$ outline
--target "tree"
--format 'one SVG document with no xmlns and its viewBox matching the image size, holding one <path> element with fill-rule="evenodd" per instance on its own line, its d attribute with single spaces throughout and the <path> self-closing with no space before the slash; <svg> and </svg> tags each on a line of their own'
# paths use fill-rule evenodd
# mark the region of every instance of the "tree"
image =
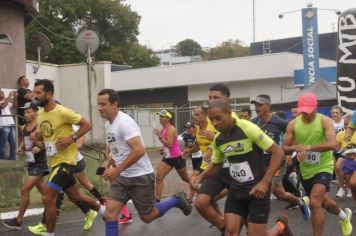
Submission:
<svg viewBox="0 0 356 236">
<path fill-rule="evenodd" d="M 69 40 L 58 36 L 59 35 L 71 39 L 75 39 L 77 34 L 83 30 L 89 29 L 94 31 L 98 34 L 100 42 L 99 49 L 92 55 L 98 60 L 110 60 L 114 63 L 121 64 L 125 62 L 130 63 L 135 67 L 150 66 L 154 66 L 158 64 L 157 58 L 152 56 L 150 50 L 138 44 L 137 38 L 138 32 L 138 27 L 140 20 L 140 16 L 121 0 L 39 0 L 40 9 L 39 14 L 35 16 L 37 20 L 33 20 L 26 30 L 27 59 L 36 59 L 36 54 L 29 46 L 29 35 L 31 32 L 38 31 L 45 33 L 54 45 L 52 52 L 44 61 L 57 64 L 70 63 L 76 63 L 85 61 L 85 57 L 77 52 L 74 40 Z M 43 28 L 38 22 L 42 23 L 45 27 L 57 34 L 56 35 Z M 135 47 L 138 53 L 137 55 L 131 52 Z"/>
<path fill-rule="evenodd" d="M 231 40 L 231 39 L 220 43 L 222 44 L 218 46 L 205 51 L 202 54 L 203 60 L 215 60 L 229 58 L 239 57 L 246 56 L 250 55 L 250 48 L 246 46 L 245 47 L 241 40 Z"/>
<path fill-rule="evenodd" d="M 191 56 L 200 55 L 202 51 L 202 48 L 200 44 L 195 41 L 191 39 L 186 39 L 184 40 L 179 42 L 176 46 L 177 52 L 181 54 L 183 56 Z"/>
</svg>

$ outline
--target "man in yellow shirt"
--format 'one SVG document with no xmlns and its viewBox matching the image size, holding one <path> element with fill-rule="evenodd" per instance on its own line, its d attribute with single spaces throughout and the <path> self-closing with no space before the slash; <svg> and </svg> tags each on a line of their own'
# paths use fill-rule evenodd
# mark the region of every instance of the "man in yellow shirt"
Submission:
<svg viewBox="0 0 356 236">
<path fill-rule="evenodd" d="M 81 202 L 86 204 L 92 209 L 98 211 L 103 214 L 105 210 L 105 206 L 100 206 L 95 200 L 85 195 L 81 194 L 75 184 L 76 182 L 71 169 L 76 165 L 76 158 L 78 150 L 75 144 L 76 140 L 87 133 L 91 128 L 90 123 L 78 114 L 71 110 L 63 106 L 56 103 L 53 98 L 54 90 L 54 86 L 50 80 L 45 79 L 36 81 L 34 89 L 35 99 L 42 108 L 38 114 L 37 123 L 40 128 L 36 133 L 34 139 L 42 139 L 45 145 L 48 164 L 52 169 L 46 186 L 44 190 L 42 199 L 45 209 L 45 215 L 47 230 L 46 236 L 54 235 L 55 224 L 57 215 L 56 204 L 56 200 L 60 191 L 64 191 L 72 202 Z M 74 123 L 81 128 L 74 134 L 72 126 Z"/>
<path fill-rule="evenodd" d="M 225 223 L 224 218 L 220 211 L 216 202 L 216 201 L 227 195 L 227 190 L 230 186 L 232 179 L 230 175 L 229 171 L 226 165 L 223 166 L 226 168 L 222 168 L 217 175 L 207 179 L 203 181 L 201 186 L 199 190 L 199 193 L 195 202 L 195 206 L 201 215 L 207 220 L 215 226 L 223 233 L 225 232 Z M 219 83 L 214 85 L 210 88 L 208 97 L 210 102 L 218 100 L 229 102 L 230 98 L 230 91 L 228 87 L 223 84 Z M 205 141 L 212 143 L 215 136 L 217 132 L 212 123 L 210 119 L 207 118 L 207 128 L 199 133 L 203 134 Z M 212 163 L 207 163 L 201 166 L 204 171 L 210 167 Z M 231 116 L 235 119 L 239 119 L 235 112 L 231 112 Z M 213 148 L 210 148 L 210 152 L 214 152 Z M 197 142 L 199 145 L 198 135 L 197 133 Z M 197 176 L 193 176 L 192 179 L 197 178 Z M 205 115 L 207 117 L 207 111 Z M 208 128 L 210 126 L 210 131 Z"/>
</svg>

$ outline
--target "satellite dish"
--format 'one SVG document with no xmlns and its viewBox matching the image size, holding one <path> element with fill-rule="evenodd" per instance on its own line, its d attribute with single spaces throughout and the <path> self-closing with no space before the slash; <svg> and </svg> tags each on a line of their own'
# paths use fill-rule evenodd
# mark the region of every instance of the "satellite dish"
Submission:
<svg viewBox="0 0 356 236">
<path fill-rule="evenodd" d="M 77 37 L 76 42 L 76 47 L 79 52 L 85 55 L 92 53 L 93 53 L 98 49 L 99 45 L 99 38 L 97 34 L 94 31 L 90 30 L 84 30 L 86 31 L 82 31 Z"/>
<path fill-rule="evenodd" d="M 35 75 L 38 71 L 40 66 L 41 54 L 41 53 L 46 56 L 48 56 L 52 48 L 53 47 L 51 42 L 50 41 L 47 36 L 40 32 L 32 32 L 30 35 L 30 42 L 32 49 L 37 50 L 38 59 L 38 63 L 37 66 L 33 66 L 34 72 Z"/>
<path fill-rule="evenodd" d="M 52 48 L 52 45 L 50 41 L 47 36 L 40 32 L 34 32 L 30 34 L 30 39 L 31 47 L 35 50 L 41 49 L 40 50 L 40 51 L 43 55 L 48 56 Z"/>
</svg>

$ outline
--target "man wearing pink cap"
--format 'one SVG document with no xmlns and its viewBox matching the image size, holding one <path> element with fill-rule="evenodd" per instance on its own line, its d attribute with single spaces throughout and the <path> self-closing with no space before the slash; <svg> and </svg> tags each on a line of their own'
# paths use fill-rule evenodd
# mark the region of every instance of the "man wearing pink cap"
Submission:
<svg viewBox="0 0 356 236">
<path fill-rule="evenodd" d="M 335 201 L 331 199 L 327 193 L 330 189 L 330 183 L 332 179 L 333 167 L 334 169 L 332 151 L 336 144 L 334 132 L 333 123 L 331 119 L 321 114 L 317 113 L 317 99 L 313 93 L 305 93 L 298 98 L 298 112 L 302 114 L 288 124 L 283 147 L 286 154 L 297 153 L 297 158 L 300 164 L 300 169 L 302 177 L 302 183 L 307 195 L 310 200 L 310 205 L 312 212 L 311 219 L 313 230 L 315 236 L 323 235 L 323 229 L 325 218 L 322 206 L 331 213 L 339 216 L 343 235 L 351 235 L 352 231 L 351 219 L 352 213 L 348 207 L 343 210 L 338 207 Z"/>
</svg>

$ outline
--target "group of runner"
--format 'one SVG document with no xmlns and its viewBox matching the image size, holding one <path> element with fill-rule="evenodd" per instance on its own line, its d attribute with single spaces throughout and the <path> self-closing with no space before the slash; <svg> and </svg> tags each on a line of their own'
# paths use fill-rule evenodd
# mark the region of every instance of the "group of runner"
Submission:
<svg viewBox="0 0 356 236">
<path fill-rule="evenodd" d="M 105 221 L 105 236 L 115 236 L 119 234 L 119 214 L 131 198 L 141 220 L 148 223 L 162 216 L 171 208 L 180 208 L 184 215 L 190 215 L 193 204 L 201 215 L 224 235 L 239 235 L 244 225 L 249 235 L 293 235 L 290 229 L 287 216 L 280 214 L 277 218 L 274 226 L 267 230 L 267 225 L 270 209 L 271 192 L 280 200 L 299 207 L 304 220 L 311 220 L 314 235 L 322 235 L 325 217 L 322 207 L 339 218 L 343 235 L 351 235 L 352 231 L 351 219 L 352 213 L 349 208 L 342 209 L 328 196 L 334 168 L 333 151 L 343 157 L 340 165 L 344 175 L 342 187 L 349 187 L 356 201 L 356 168 L 355 164 L 356 150 L 356 111 L 352 116 L 346 130 L 336 137 L 332 120 L 324 115 L 317 113 L 317 98 L 312 94 L 303 94 L 298 101 L 297 113 L 294 119 L 288 122 L 271 113 L 271 98 L 263 93 L 250 103 L 255 105 L 257 117 L 251 120 L 251 110 L 245 110 L 244 119 L 240 119 L 232 110 L 229 103 L 230 91 L 224 84 L 215 84 L 209 91 L 209 107 L 199 106 L 193 110 L 193 120 L 186 124 L 187 133 L 184 137 L 185 149 L 181 150 L 179 143 L 177 130 L 174 126 L 173 113 L 166 110 L 158 112 L 162 129 L 157 128 L 154 132 L 162 144 L 162 158 L 155 175 L 152 165 L 146 152 L 139 126 L 131 117 L 120 110 L 120 101 L 118 93 L 111 89 L 104 89 L 97 94 L 98 113 L 106 120 L 105 124 L 107 153 L 105 163 L 99 174 L 111 184 L 105 200 L 91 183 L 83 176 L 84 168 L 78 149 L 79 141 L 91 128 L 90 123 L 77 113 L 59 104 L 54 99 L 54 86 L 50 80 L 37 80 L 33 91 L 36 103 L 29 103 L 23 107 L 27 123 L 22 127 L 23 141 L 19 151 L 25 155 L 29 175 L 22 188 L 20 211 L 16 218 L 2 222 L 9 227 L 20 229 L 24 214 L 29 202 L 29 192 L 35 185 L 43 195 L 44 217 L 38 226 L 28 228 L 32 232 L 44 235 L 53 235 L 63 192 L 86 214 L 85 230 L 89 229 L 98 212 Z M 189 197 L 179 188 L 173 196 L 161 200 L 164 178 L 174 168 L 185 183 L 191 184 Z M 301 183 L 305 192 L 305 196 L 301 195 L 299 189 L 294 185 L 295 191 L 291 193 L 284 190 L 283 185 L 286 169 L 288 174 L 295 171 L 299 174 Z M 76 178 L 97 198 L 95 199 L 81 193 L 76 185 Z M 193 173 L 189 177 L 185 161 L 189 156 L 193 160 Z M 226 196 L 224 212 L 219 209 L 217 201 Z M 47 184 L 43 177 L 49 174 Z M 47 169 L 46 159 L 51 171 Z M 37 105 L 42 107 L 39 111 Z M 197 195 L 194 201 L 195 191 Z"/>
</svg>

